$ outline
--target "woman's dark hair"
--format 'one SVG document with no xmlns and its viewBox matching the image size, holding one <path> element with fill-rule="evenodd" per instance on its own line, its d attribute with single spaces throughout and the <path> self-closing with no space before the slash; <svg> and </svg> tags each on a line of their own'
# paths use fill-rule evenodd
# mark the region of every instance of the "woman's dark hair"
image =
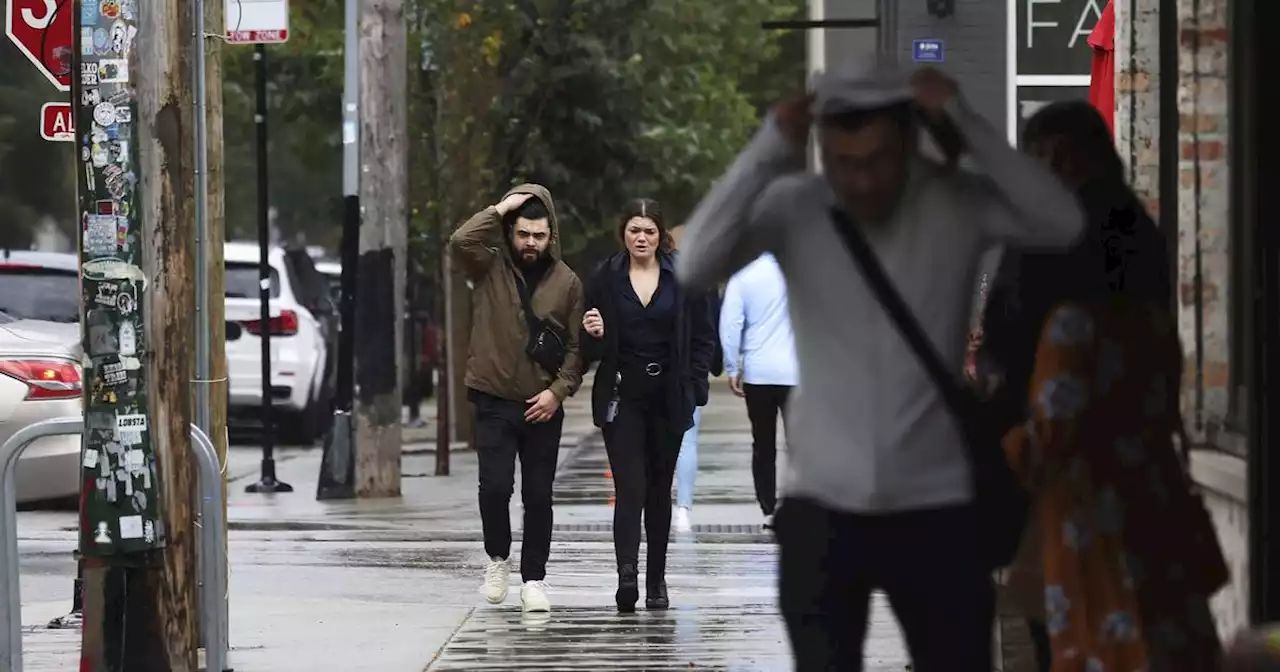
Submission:
<svg viewBox="0 0 1280 672">
<path fill-rule="evenodd" d="M 645 198 L 637 198 L 630 201 L 623 207 L 617 230 L 619 241 L 625 241 L 625 230 L 631 219 L 638 217 L 648 218 L 654 222 L 658 229 L 660 242 L 658 248 L 660 252 L 669 253 L 674 249 L 674 242 L 667 227 L 660 205 L 656 200 Z"/>
<path fill-rule="evenodd" d="M 1023 133 L 1023 143 L 1025 147 L 1053 138 L 1066 139 L 1071 152 L 1085 161 L 1090 170 L 1098 171 L 1098 176 L 1111 180 L 1124 180 L 1124 166 L 1116 149 L 1111 131 L 1102 115 L 1090 102 L 1079 100 L 1054 102 L 1042 108 L 1029 119 Z"/>
</svg>

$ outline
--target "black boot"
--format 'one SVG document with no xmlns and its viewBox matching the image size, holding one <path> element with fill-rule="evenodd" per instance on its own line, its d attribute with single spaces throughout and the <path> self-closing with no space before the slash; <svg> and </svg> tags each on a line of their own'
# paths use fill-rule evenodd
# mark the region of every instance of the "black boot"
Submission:
<svg viewBox="0 0 1280 672">
<path fill-rule="evenodd" d="M 632 564 L 623 564 L 618 571 L 618 587 L 615 598 L 618 610 L 624 613 L 631 613 L 635 611 L 635 606 L 639 598 L 638 581 L 638 572 L 636 566 Z"/>
<path fill-rule="evenodd" d="M 646 608 L 650 610 L 663 610 L 668 609 L 670 605 L 667 587 L 664 579 L 658 579 L 654 581 L 647 581 L 646 586 Z"/>
</svg>

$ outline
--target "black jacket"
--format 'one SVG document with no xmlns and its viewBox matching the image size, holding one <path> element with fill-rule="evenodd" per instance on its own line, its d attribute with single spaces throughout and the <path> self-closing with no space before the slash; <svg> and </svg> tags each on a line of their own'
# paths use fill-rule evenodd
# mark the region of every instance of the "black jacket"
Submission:
<svg viewBox="0 0 1280 672">
<path fill-rule="evenodd" d="M 983 316 L 982 342 L 977 359 L 979 375 L 1000 374 L 1005 380 L 996 397 L 1007 423 L 1019 422 L 1024 414 L 1037 348 L 1044 322 L 1055 306 L 1067 301 L 1087 301 L 1119 293 L 1140 302 L 1167 305 L 1172 296 L 1172 275 L 1164 237 L 1131 190 L 1124 184 L 1095 183 L 1083 187 L 1078 194 L 1087 216 L 1085 233 L 1074 248 L 1061 252 L 1006 251 L 988 297 Z"/>
<path fill-rule="evenodd" d="M 671 373 L 668 377 L 668 416 L 682 432 L 692 426 L 695 407 L 706 405 L 709 394 L 708 374 L 712 367 L 718 340 L 710 295 L 677 285 L 676 303 L 679 307 L 675 323 L 676 335 L 672 340 Z M 599 427 L 605 427 L 608 407 L 613 398 L 619 357 L 619 341 L 617 329 L 609 326 L 619 324 L 618 302 L 628 277 L 628 259 L 626 253 L 616 253 L 599 264 L 587 281 L 585 310 L 598 309 L 606 326 L 602 339 L 595 339 L 582 330 L 582 347 L 587 363 L 599 361 L 592 391 L 592 407 L 594 423 Z M 671 254 L 663 254 L 660 259 L 661 268 L 674 276 L 675 257 Z"/>
</svg>

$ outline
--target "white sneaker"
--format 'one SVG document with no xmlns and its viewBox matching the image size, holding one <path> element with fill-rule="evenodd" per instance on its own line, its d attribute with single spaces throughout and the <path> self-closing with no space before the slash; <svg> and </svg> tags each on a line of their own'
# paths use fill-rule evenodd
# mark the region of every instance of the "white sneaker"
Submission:
<svg viewBox="0 0 1280 672">
<path fill-rule="evenodd" d="M 774 514 L 769 514 L 764 517 L 763 525 L 764 529 L 769 530 L 774 530 Z"/>
<path fill-rule="evenodd" d="M 673 526 L 676 532 L 682 534 L 688 534 L 692 532 L 692 527 L 690 519 L 690 509 L 687 507 L 677 507 L 673 516 Z"/>
<path fill-rule="evenodd" d="M 501 604 L 506 600 L 509 590 L 510 564 L 508 559 L 493 557 L 485 568 L 484 581 L 481 591 L 487 601 L 491 604 Z"/>
<path fill-rule="evenodd" d="M 521 597 L 523 612 L 527 613 L 534 612 L 550 612 L 551 606 L 546 593 L 546 585 L 544 581 L 538 580 L 524 582 L 521 592 Z"/>
</svg>

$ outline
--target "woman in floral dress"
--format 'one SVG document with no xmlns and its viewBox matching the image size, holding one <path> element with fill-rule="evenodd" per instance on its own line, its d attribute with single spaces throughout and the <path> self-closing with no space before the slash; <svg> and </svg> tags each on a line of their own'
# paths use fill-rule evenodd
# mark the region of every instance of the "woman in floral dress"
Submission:
<svg viewBox="0 0 1280 672">
<path fill-rule="evenodd" d="M 1089 306 L 1067 304 L 1051 313 L 1040 341 L 1030 396 L 1032 419 L 1006 436 L 1005 447 L 1011 463 L 1037 499 L 1036 514 L 1042 530 L 1046 614 L 1055 672 L 1217 671 L 1221 649 L 1207 599 L 1227 581 L 1227 571 L 1210 521 L 1187 476 L 1184 462 L 1175 448 L 1174 436 L 1182 434 L 1178 404 L 1182 355 L 1171 319 L 1162 311 L 1117 299 Z"/>
</svg>

